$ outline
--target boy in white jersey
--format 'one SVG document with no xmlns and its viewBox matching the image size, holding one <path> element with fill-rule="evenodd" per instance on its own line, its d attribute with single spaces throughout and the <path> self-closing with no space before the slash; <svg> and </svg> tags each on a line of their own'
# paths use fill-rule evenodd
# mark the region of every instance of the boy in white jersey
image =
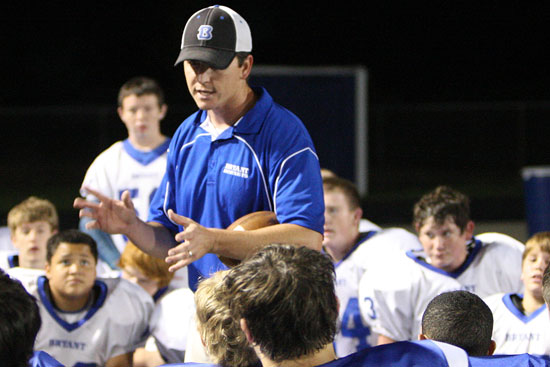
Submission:
<svg viewBox="0 0 550 367">
<path fill-rule="evenodd" d="M 11 241 L 18 252 L 8 251 L 0 253 L 0 267 L 10 274 L 10 276 L 20 279 L 25 278 L 35 278 L 44 273 L 46 262 L 46 244 L 49 237 L 57 232 L 59 224 L 58 214 L 55 207 L 50 201 L 32 196 L 31 196 L 15 206 L 9 211 L 7 220 L 10 233 Z"/>
<path fill-rule="evenodd" d="M 147 332 L 148 321 L 153 309 L 153 302 L 150 296 L 137 285 L 120 278 L 96 278 L 97 247 L 93 238 L 77 230 L 67 230 L 54 235 L 48 240 L 47 253 L 46 276 L 39 277 L 37 282 L 26 284 L 27 290 L 37 299 L 43 324 L 36 338 L 35 349 L 45 351 L 67 366 L 83 365 L 90 366 L 131 366 L 133 352 L 137 346 L 144 342 Z"/>
<path fill-rule="evenodd" d="M 384 256 L 385 250 L 396 247 L 408 248 L 415 248 L 420 246 L 417 239 L 413 234 L 401 229 L 395 228 L 383 230 L 377 226 L 372 226 L 368 232 L 360 232 L 360 221 L 363 213 L 360 204 L 360 196 L 354 184 L 347 180 L 333 175 L 324 177 L 323 182 L 325 209 L 325 218 L 323 248 L 330 255 L 334 262 L 336 273 L 336 290 L 340 303 L 339 316 L 338 320 L 339 326 L 338 332 L 335 337 L 335 348 L 338 356 L 342 357 L 376 344 L 377 336 L 361 317 L 358 300 L 358 286 L 362 275 L 369 261 L 378 261 L 378 256 Z"/>
<path fill-rule="evenodd" d="M 166 153 L 170 140 L 161 133 L 160 122 L 166 115 L 167 107 L 164 101 L 164 93 L 156 81 L 145 77 L 135 77 L 126 82 L 120 89 L 118 97 L 118 115 L 127 128 L 128 136 L 126 140 L 117 142 L 99 155 L 90 166 L 82 184 L 99 191 L 111 198 L 118 199 L 125 190 L 129 191 L 139 218 L 146 219 L 148 214 L 149 204 L 164 175 L 166 163 Z M 99 257 L 114 269 L 127 241 L 122 235 L 109 235 L 98 230 L 86 230 L 85 225 L 88 219 L 82 217 L 79 229 L 92 235 L 98 244 Z M 82 195 L 92 200 L 97 200 L 93 195 L 83 192 Z"/>
<path fill-rule="evenodd" d="M 524 294 L 510 293 L 500 293 L 485 298 L 485 302 L 489 305 L 493 313 L 495 322 L 493 332 L 493 339 L 497 342 L 496 354 L 516 354 L 525 353 L 550 355 L 550 320 L 543 296 L 543 272 L 550 263 L 550 232 L 541 232 L 534 235 L 526 242 L 522 262 L 522 271 L 521 278 L 524 284 Z"/>
<path fill-rule="evenodd" d="M 469 199 L 459 192 L 444 185 L 423 196 L 415 205 L 413 222 L 423 249 L 403 252 L 384 259 L 391 259 L 391 263 L 380 260 L 376 269 L 369 270 L 361 281 L 360 290 L 360 307 L 365 318 L 370 314 L 376 315 L 374 329 L 380 334 L 378 344 L 388 343 L 399 340 L 411 340 L 416 338 L 419 332 L 422 314 L 429 301 L 440 293 L 460 289 L 471 291 L 481 297 L 500 292 L 519 292 L 524 288 L 520 279 L 521 265 L 521 251 L 519 246 L 512 246 L 508 242 L 518 242 L 510 238 L 506 243 L 495 240 L 504 236 L 488 236 L 490 242 L 473 238 L 474 224 L 470 218 Z"/>
</svg>

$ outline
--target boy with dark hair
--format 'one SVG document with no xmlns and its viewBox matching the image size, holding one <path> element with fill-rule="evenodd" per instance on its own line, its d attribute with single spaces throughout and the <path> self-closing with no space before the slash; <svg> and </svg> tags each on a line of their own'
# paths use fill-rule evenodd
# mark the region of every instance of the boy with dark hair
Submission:
<svg viewBox="0 0 550 367">
<path fill-rule="evenodd" d="M 440 294 L 430 301 L 422 317 L 422 331 L 419 336 L 419 340 L 429 339 L 448 343 L 462 348 L 471 356 L 483 356 L 492 355 L 495 349 L 495 343 L 491 338 L 493 327 L 493 316 L 489 308 L 480 297 L 467 291 L 454 291 Z"/>
<path fill-rule="evenodd" d="M 2 366 L 11 367 L 26 367 L 31 366 L 54 367 L 63 366 L 46 353 L 41 351 L 33 352 L 35 339 L 41 325 L 41 320 L 39 310 L 35 298 L 28 294 L 23 286 L 19 281 L 12 279 L 0 269 L 0 359 Z"/>
<path fill-rule="evenodd" d="M 48 239 L 47 254 L 46 275 L 39 277 L 37 282 L 26 284 L 27 290 L 37 299 L 42 320 L 42 325 L 36 339 L 35 349 L 46 351 L 68 367 L 80 364 L 109 366 L 131 366 L 132 351 L 146 338 L 148 321 L 153 309 L 153 302 L 150 296 L 137 285 L 120 278 L 96 278 L 97 247 L 92 237 L 77 230 L 65 230 Z"/>
<path fill-rule="evenodd" d="M 227 299 L 235 319 L 240 320 L 240 325 L 250 344 L 254 348 L 264 367 L 300 365 L 315 366 L 380 366 L 384 365 L 401 366 L 413 365 L 448 366 L 457 366 L 467 362 L 465 352 L 453 346 L 429 341 L 397 343 L 390 345 L 365 349 L 338 360 L 333 345 L 338 313 L 338 301 L 335 293 L 334 282 L 335 278 L 334 267 L 329 257 L 312 249 L 287 245 L 271 245 L 264 248 L 247 260 L 228 271 L 223 280 L 227 293 Z"/>
</svg>

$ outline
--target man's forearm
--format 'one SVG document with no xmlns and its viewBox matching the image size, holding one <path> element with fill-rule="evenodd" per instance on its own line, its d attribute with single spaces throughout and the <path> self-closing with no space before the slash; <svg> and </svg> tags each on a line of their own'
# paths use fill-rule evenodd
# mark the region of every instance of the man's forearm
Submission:
<svg viewBox="0 0 550 367">
<path fill-rule="evenodd" d="M 234 259 L 241 260 L 253 254 L 266 245 L 273 243 L 283 243 L 297 245 L 301 245 L 321 251 L 322 237 L 320 233 L 305 227 L 293 224 L 277 224 L 271 226 L 249 231 L 232 231 L 217 229 L 212 229 L 217 235 L 213 252 L 218 255 Z"/>
<path fill-rule="evenodd" d="M 128 230 L 125 234 L 132 243 L 133 243 L 143 251 L 148 254 L 155 257 L 164 259 L 167 255 L 168 250 L 177 244 L 172 233 L 165 227 L 162 224 L 154 222 L 144 222 L 140 220 L 131 227 Z"/>
</svg>

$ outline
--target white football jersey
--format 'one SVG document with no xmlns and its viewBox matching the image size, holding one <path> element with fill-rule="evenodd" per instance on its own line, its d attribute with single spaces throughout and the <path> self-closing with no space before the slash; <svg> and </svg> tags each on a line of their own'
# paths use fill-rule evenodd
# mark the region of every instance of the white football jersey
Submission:
<svg viewBox="0 0 550 367">
<path fill-rule="evenodd" d="M 151 334 L 155 339 L 156 345 L 160 353 L 168 363 L 176 363 L 184 361 L 185 351 L 187 343 L 187 338 L 190 328 L 196 325 L 192 322 L 195 315 L 194 293 L 188 288 L 179 288 L 166 293 L 157 303 L 150 321 L 150 328 Z"/>
<path fill-rule="evenodd" d="M 125 190 L 129 191 L 138 216 L 142 220 L 147 220 L 150 202 L 162 179 L 166 168 L 166 155 L 170 139 L 152 151 L 148 152 L 138 151 L 127 139 L 115 143 L 96 158 L 88 169 L 82 184 L 92 188 L 111 198 L 120 199 L 121 195 Z M 122 235 L 111 235 L 120 253 L 124 249 L 126 241 Z M 98 201 L 92 194 L 82 193 L 89 200 Z"/>
<path fill-rule="evenodd" d="M 513 294 L 509 293 L 505 294 L 501 293 L 484 298 L 484 300 L 493 313 L 494 322 L 492 339 L 496 342 L 496 347 L 495 354 L 518 354 L 527 353 L 541 355 L 550 355 L 550 318 L 546 305 L 542 306 L 531 314 L 527 316 L 520 311 L 512 301 Z"/>
<path fill-rule="evenodd" d="M 336 281 L 336 293 L 340 302 L 338 331 L 335 337 L 335 349 L 339 358 L 377 344 L 378 335 L 372 331 L 370 325 L 362 317 L 359 309 L 358 294 L 359 284 L 365 268 L 372 262 L 376 262 L 381 258 L 385 258 L 388 249 L 405 249 L 418 248 L 419 244 L 417 237 L 413 234 L 401 228 L 390 228 L 382 230 L 372 231 L 361 235 L 357 243 L 350 252 L 340 261 L 335 263 Z"/>
<path fill-rule="evenodd" d="M 360 307 L 363 317 L 372 322 L 375 331 L 397 341 L 416 339 L 420 331 L 421 319 L 426 306 L 434 297 L 443 292 L 457 290 L 467 290 L 482 297 L 501 292 L 521 292 L 524 286 L 520 279 L 522 251 L 518 248 L 497 242 L 484 243 L 474 238 L 471 249 L 464 264 L 454 272 L 450 273 L 434 267 L 422 260 L 426 256 L 423 250 L 410 250 L 394 257 L 385 257 L 386 261 L 381 260 L 364 274 L 360 286 Z"/>
<path fill-rule="evenodd" d="M 38 280 L 39 276 L 45 275 L 45 270 L 43 269 L 23 268 L 19 266 L 6 269 L 6 273 L 11 277 L 20 281 L 25 287 L 30 294 L 30 289 L 34 289 Z"/>
<path fill-rule="evenodd" d="M 6 226 L 1 226 L 0 229 L 0 251 L 14 251 L 16 250 L 11 241 L 11 234 L 9 228 Z"/>
<path fill-rule="evenodd" d="M 36 285 L 28 284 L 27 288 L 37 299 L 42 320 L 42 325 L 37 336 L 35 344 L 35 350 L 44 350 L 66 366 L 103 366 L 110 358 L 131 352 L 137 347 L 143 344 L 148 334 L 148 322 L 153 310 L 153 300 L 141 287 L 123 279 L 117 278 L 97 278 L 95 286 L 98 290 L 98 297 L 90 307 L 81 313 L 63 313 L 57 310 L 51 302 L 45 289 L 45 285 L 47 281 L 45 277 L 39 277 Z"/>
<path fill-rule="evenodd" d="M 0 269 L 2 269 L 6 271 L 11 268 L 14 267 L 18 266 L 18 252 L 13 250 L 2 250 L 4 251 L 0 251 Z"/>
</svg>

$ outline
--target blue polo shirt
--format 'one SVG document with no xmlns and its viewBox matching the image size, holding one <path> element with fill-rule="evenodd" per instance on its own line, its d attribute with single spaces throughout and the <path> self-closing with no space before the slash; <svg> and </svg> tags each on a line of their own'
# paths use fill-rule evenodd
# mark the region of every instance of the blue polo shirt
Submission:
<svg viewBox="0 0 550 367">
<path fill-rule="evenodd" d="M 167 215 L 168 209 L 194 220 L 205 227 L 226 228 L 237 219 L 251 212 L 266 210 L 275 212 L 280 223 L 293 223 L 323 233 L 324 215 L 323 193 L 319 162 L 311 138 L 299 118 L 275 102 L 264 88 L 252 88 L 259 98 L 253 108 L 235 125 L 225 130 L 213 141 L 210 134 L 200 126 L 207 116 L 207 112 L 201 109 L 189 117 L 182 123 L 172 138 L 168 152 L 166 174 L 151 203 L 148 220 L 160 223 L 173 232 L 181 232 L 183 228 L 170 221 Z M 214 254 L 208 254 L 188 266 L 190 288 L 195 290 L 198 277 L 207 277 L 214 272 L 226 268 Z"/>
</svg>

